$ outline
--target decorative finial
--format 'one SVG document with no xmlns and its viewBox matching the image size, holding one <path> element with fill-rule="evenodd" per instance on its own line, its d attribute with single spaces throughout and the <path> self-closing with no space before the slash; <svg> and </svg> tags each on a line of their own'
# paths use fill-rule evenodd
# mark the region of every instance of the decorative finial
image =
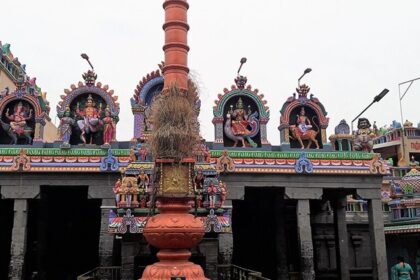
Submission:
<svg viewBox="0 0 420 280">
<path fill-rule="evenodd" d="M 310 87 L 305 84 L 301 85 L 299 85 L 299 86 L 296 90 L 299 96 L 299 98 L 307 98 L 307 94 L 309 93 L 310 89 Z"/>
</svg>

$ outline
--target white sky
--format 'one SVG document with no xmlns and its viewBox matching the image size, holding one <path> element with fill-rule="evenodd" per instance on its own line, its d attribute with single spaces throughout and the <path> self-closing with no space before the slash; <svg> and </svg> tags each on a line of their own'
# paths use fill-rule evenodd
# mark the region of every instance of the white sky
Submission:
<svg viewBox="0 0 420 280">
<path fill-rule="evenodd" d="M 189 66 L 201 85 L 202 110 L 200 117 L 203 136 L 211 142 L 214 138 L 212 107 L 219 92 L 232 84 L 241 57 L 246 56 L 248 60 L 241 73 L 246 75 L 250 84 L 264 93 L 271 112 L 271 119 L 268 124 L 268 139 L 273 144 L 279 144 L 279 111 L 286 98 L 294 92 L 298 78 L 306 67 L 314 69 L 303 80 L 326 107 L 330 121 L 329 132 L 344 118 L 349 122 L 370 103 L 384 87 L 391 91 L 380 103 L 376 103 L 364 116 L 377 121 L 379 126 L 390 123 L 394 119 L 400 120 L 398 97 L 398 83 L 420 76 L 420 1 L 354 0 L 283 1 L 279 0 L 191 0 L 189 14 L 190 31 L 189 36 L 190 53 Z M 53 0 L 21 1 L 3 0 L 1 6 L 0 40 L 4 43 L 10 43 L 12 52 L 26 65 L 28 74 L 37 77 L 37 82 L 45 92 L 52 107 L 51 118 L 55 118 L 55 108 L 64 89 L 82 79 L 81 75 L 89 67 L 80 57 L 80 53 L 85 52 L 89 55 L 101 82 L 110 86 L 119 97 L 121 109 L 117 140 L 130 140 L 133 134 L 133 118 L 129 101 L 138 82 L 146 74 L 157 69 L 157 63 L 163 60 L 163 1 L 129 0 L 114 1 L 84 0 L 61 1 Z M 403 103 L 404 117 L 415 123 L 419 122 L 420 80 L 411 87 Z"/>
</svg>

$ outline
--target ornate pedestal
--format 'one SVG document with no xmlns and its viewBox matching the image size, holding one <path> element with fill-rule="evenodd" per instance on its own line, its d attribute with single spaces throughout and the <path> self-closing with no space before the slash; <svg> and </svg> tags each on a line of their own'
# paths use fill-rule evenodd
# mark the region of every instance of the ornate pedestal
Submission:
<svg viewBox="0 0 420 280">
<path fill-rule="evenodd" d="M 159 186 L 155 186 L 157 188 L 159 214 L 150 218 L 145 227 L 143 233 L 147 241 L 152 245 L 160 249 L 157 255 L 160 261 L 147 267 L 144 272 L 141 280 L 167 280 L 173 277 L 185 277 L 189 280 L 205 280 L 204 272 L 201 267 L 190 262 L 188 260 L 191 255 L 189 248 L 196 246 L 200 242 L 204 235 L 204 226 L 201 220 L 188 213 L 192 207 L 187 203 L 193 199 L 192 177 L 191 179 L 193 162 L 181 163 L 176 163 L 169 161 L 156 161 L 156 165 L 159 165 L 160 180 Z"/>
</svg>

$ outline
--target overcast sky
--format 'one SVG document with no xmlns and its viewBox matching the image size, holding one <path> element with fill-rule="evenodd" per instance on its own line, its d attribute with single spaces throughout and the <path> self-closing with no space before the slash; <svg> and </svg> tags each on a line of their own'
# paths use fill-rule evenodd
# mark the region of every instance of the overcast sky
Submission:
<svg viewBox="0 0 420 280">
<path fill-rule="evenodd" d="M 219 92 L 233 84 L 240 58 L 244 56 L 249 59 L 242 71 L 251 85 L 265 95 L 271 112 L 271 118 L 268 124 L 268 139 L 273 144 L 279 144 L 279 110 L 287 98 L 294 92 L 298 78 L 306 67 L 314 70 L 303 79 L 324 105 L 330 118 L 329 133 L 343 118 L 349 122 L 370 103 L 384 87 L 391 91 L 380 103 L 376 103 L 365 115 L 372 121 L 376 120 L 379 126 L 390 123 L 394 119 L 400 120 L 398 92 L 398 83 L 420 76 L 420 1 L 354 0 L 283 1 L 279 0 L 191 0 L 189 14 L 189 44 L 191 48 L 189 59 L 190 69 L 200 83 L 202 104 L 200 119 L 203 136 L 210 142 L 214 139 L 212 108 Z M 129 101 L 139 80 L 148 73 L 157 69 L 157 64 L 163 60 L 163 35 L 162 25 L 164 18 L 163 1 L 129 0 L 115 1 L 83 0 L 61 1 L 54 0 L 20 1 L 4 0 L 1 4 L 0 40 L 4 43 L 10 43 L 12 52 L 26 65 L 28 74 L 37 77 L 37 82 L 47 94 L 52 108 L 51 119 L 55 120 L 55 108 L 64 89 L 82 79 L 81 75 L 89 67 L 80 57 L 80 53 L 85 52 L 89 55 L 101 82 L 110 86 L 119 97 L 121 110 L 117 136 L 118 140 L 129 140 L 133 135 L 133 118 Z M 411 87 L 403 102 L 404 117 L 417 124 L 420 120 L 419 112 L 420 98 L 420 80 Z"/>
</svg>

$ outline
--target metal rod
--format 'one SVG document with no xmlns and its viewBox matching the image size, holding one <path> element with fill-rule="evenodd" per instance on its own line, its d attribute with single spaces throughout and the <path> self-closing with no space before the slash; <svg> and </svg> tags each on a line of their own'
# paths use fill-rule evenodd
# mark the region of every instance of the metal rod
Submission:
<svg viewBox="0 0 420 280">
<path fill-rule="evenodd" d="M 352 120 L 352 123 L 358 118 L 368 109 L 376 102 L 374 101 L 372 101 L 363 111 Z"/>
<path fill-rule="evenodd" d="M 409 82 L 415 81 L 420 79 L 420 77 L 413 79 L 403 82 L 402 82 L 398 84 L 401 85 L 405 84 Z"/>
<path fill-rule="evenodd" d="M 412 85 L 414 81 L 415 80 L 411 81 L 409 85 L 405 91 L 401 97 L 400 95 L 400 102 L 402 100 Z M 400 85 L 399 86 L 400 88 Z"/>
</svg>

